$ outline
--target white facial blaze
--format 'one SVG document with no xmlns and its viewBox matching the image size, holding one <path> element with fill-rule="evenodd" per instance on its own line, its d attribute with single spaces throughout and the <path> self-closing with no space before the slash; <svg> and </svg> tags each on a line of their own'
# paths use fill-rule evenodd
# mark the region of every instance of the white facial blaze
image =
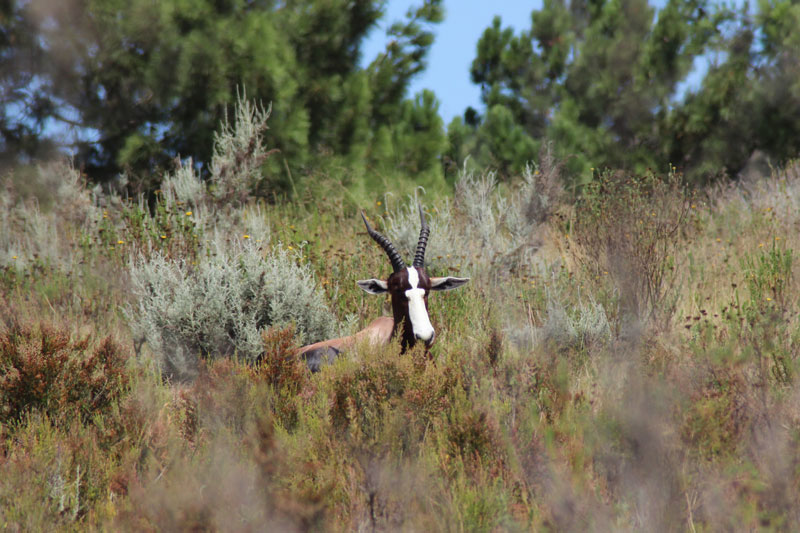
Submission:
<svg viewBox="0 0 800 533">
<path fill-rule="evenodd" d="M 419 276 L 415 267 L 407 267 L 408 273 L 408 277 L 411 289 L 404 291 L 408 300 L 409 317 L 414 334 L 417 338 L 427 342 L 433 338 L 434 330 L 431 324 L 424 300 L 425 290 L 418 287 L 419 281 Z"/>
</svg>

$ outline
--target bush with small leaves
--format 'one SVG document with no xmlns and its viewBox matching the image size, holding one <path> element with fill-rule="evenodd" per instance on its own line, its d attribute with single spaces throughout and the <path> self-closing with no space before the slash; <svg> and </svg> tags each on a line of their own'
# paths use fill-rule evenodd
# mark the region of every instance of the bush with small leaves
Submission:
<svg viewBox="0 0 800 533">
<path fill-rule="evenodd" d="M 94 416 L 106 413 L 123 393 L 129 378 L 125 365 L 130 355 L 109 337 L 95 343 L 89 336 L 76 340 L 66 330 L 46 324 L 33 325 L 14 322 L 0 332 L 0 423 L 20 420 L 29 412 L 38 411 L 47 415 L 55 423 L 68 423 L 76 419 L 84 421 Z"/>
<path fill-rule="evenodd" d="M 235 203 L 244 203 L 249 196 L 258 192 L 264 181 L 261 168 L 268 157 L 277 150 L 266 150 L 263 144 L 263 133 L 268 129 L 267 122 L 271 113 L 271 105 L 266 109 L 257 103 L 248 101 L 244 93 L 238 96 L 235 108 L 233 124 L 229 123 L 227 113 L 220 127 L 220 131 L 215 133 L 213 155 L 210 167 L 211 173 L 210 180 L 212 197 L 220 204 Z"/>
<path fill-rule="evenodd" d="M 199 174 L 191 158 L 184 163 L 180 159 L 176 160 L 176 167 L 173 173 L 166 175 L 162 183 L 161 189 L 165 203 L 169 207 L 185 205 L 186 206 L 197 207 L 201 205 L 206 201 L 207 197 L 205 185 L 201 179 Z"/>
<path fill-rule="evenodd" d="M 126 312 L 135 335 L 146 341 L 151 349 L 160 356 L 165 373 L 180 379 L 193 377 L 197 372 L 197 356 L 215 357 L 235 355 L 249 361 L 256 361 L 263 352 L 262 331 L 271 326 L 295 325 L 299 342 L 314 342 L 334 336 L 337 329 L 337 320 L 329 310 L 308 266 L 298 264 L 299 256 L 276 247 L 264 250 L 250 239 L 243 239 L 227 245 L 212 242 L 207 254 L 195 266 L 182 260 L 170 260 L 157 253 L 148 259 L 141 257 L 133 261 L 131 268 L 132 285 L 136 301 Z"/>
<path fill-rule="evenodd" d="M 418 447 L 426 429 L 445 413 L 450 406 L 452 391 L 459 386 L 457 374 L 449 368 L 439 366 L 428 360 L 422 351 L 418 350 L 399 356 L 393 353 L 397 345 L 378 350 L 358 350 L 357 361 L 348 361 L 335 365 L 326 373 L 327 387 L 330 392 L 330 406 L 329 415 L 333 429 L 348 435 L 349 444 L 359 447 L 381 449 L 382 442 L 393 441 L 395 446 L 405 449 Z"/>
<path fill-rule="evenodd" d="M 263 333 L 264 350 L 257 364 L 251 367 L 250 373 L 253 380 L 257 383 L 265 383 L 271 388 L 270 403 L 274 416 L 285 428 L 292 428 L 297 423 L 297 397 L 309 382 L 310 376 L 305 363 L 296 356 L 294 327 L 291 325 L 283 328 L 277 327 L 270 328 Z"/>
<path fill-rule="evenodd" d="M 19 271 L 45 264 L 62 271 L 72 270 L 81 259 L 76 252 L 71 230 L 88 228 L 96 219 L 100 210 L 97 206 L 97 193 L 84 187 L 85 176 L 68 164 L 61 162 L 31 168 L 19 175 L 11 174 L 0 177 L 0 262 L 0 268 L 5 267 Z"/>
<path fill-rule="evenodd" d="M 475 274 L 484 271 L 504 272 L 513 271 L 530 264 L 538 247 L 537 230 L 550 217 L 561 193 L 559 167 L 549 158 L 544 158 L 542 170 L 538 167 L 526 167 L 520 182 L 513 191 L 505 193 L 498 190 L 496 176 L 492 171 L 480 175 L 464 168 L 456 184 L 455 203 L 445 201 L 441 204 L 427 207 L 427 219 L 431 231 L 426 258 L 430 271 L 443 273 L 451 267 Z M 421 201 L 415 196 L 386 214 L 386 234 L 402 254 L 412 257 L 417 244 L 419 221 L 417 206 Z"/>
<path fill-rule="evenodd" d="M 426 222 L 431 230 L 426 251 L 425 263 L 429 272 L 444 273 L 451 262 L 450 255 L 458 252 L 453 225 L 455 223 L 451 203 L 446 200 L 440 205 L 428 206 L 426 210 Z M 410 196 L 407 202 L 398 206 L 385 215 L 386 227 L 386 234 L 404 258 L 413 258 L 419 238 L 420 220 L 418 208 L 418 204 L 422 200 Z"/>
<path fill-rule="evenodd" d="M 547 303 L 546 318 L 543 325 L 534 333 L 546 344 L 550 344 L 559 348 L 566 348 L 570 347 L 583 348 L 594 345 L 600 345 L 611 340 L 612 336 L 612 329 L 605 310 L 601 304 L 592 300 L 587 303 L 581 301 L 577 307 L 569 312 L 559 300 L 549 294 Z"/>
</svg>

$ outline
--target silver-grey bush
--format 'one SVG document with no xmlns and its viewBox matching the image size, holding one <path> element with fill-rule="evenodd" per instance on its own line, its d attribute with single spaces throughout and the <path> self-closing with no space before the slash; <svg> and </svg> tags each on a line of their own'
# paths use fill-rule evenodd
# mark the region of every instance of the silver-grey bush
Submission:
<svg viewBox="0 0 800 533">
<path fill-rule="evenodd" d="M 295 323 L 299 342 L 312 342 L 333 336 L 337 329 L 336 318 L 329 310 L 309 268 L 296 264 L 297 257 L 279 248 L 271 248 L 264 252 L 253 241 L 246 240 L 231 244 L 212 244 L 198 264 L 192 266 L 183 260 L 170 260 L 157 253 L 146 259 L 140 257 L 131 263 L 132 284 L 136 302 L 126 310 L 135 336 L 145 341 L 162 362 L 164 372 L 179 379 L 191 378 L 196 370 L 197 356 L 215 357 L 235 355 L 248 360 L 255 360 L 262 351 L 261 331 L 273 325 L 281 326 Z"/>
</svg>

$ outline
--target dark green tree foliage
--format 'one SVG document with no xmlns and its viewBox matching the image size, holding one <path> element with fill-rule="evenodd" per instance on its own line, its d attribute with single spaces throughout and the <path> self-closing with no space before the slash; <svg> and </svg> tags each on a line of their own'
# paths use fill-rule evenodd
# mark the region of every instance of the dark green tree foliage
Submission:
<svg viewBox="0 0 800 533">
<path fill-rule="evenodd" d="M 739 11 L 703 0 L 668 2 L 658 13 L 646 0 L 574 1 L 546 0 L 542 8 L 531 13 L 531 27 L 517 35 L 496 19 L 480 39 L 471 72 L 474 83 L 480 83 L 486 116 L 451 123 L 449 157 L 458 162 L 469 152 L 476 155 L 480 164 L 489 164 L 505 172 L 517 171 L 544 138 L 552 141 L 574 175 L 586 172 L 590 166 L 642 170 L 677 165 L 693 181 L 713 179 L 723 174 L 734 175 L 759 156 L 780 163 L 800 153 L 800 17 L 800 4 L 788 1 L 760 1 L 753 16 L 744 5 Z M 700 55 L 712 62 L 698 88 L 685 94 L 682 88 Z"/>
<path fill-rule="evenodd" d="M 53 144 L 40 139 L 47 119 L 52 110 L 48 99 L 44 98 L 30 66 L 42 62 L 43 51 L 36 39 L 31 22 L 14 2 L 0 2 L 0 74 L 0 146 L 0 172 L 19 161 L 26 162 L 35 157 L 46 157 L 53 152 Z"/>
<path fill-rule="evenodd" d="M 671 108 L 676 88 L 692 69 L 693 60 L 704 51 L 725 17 L 724 11 L 710 16 L 706 1 L 671 1 L 658 13 L 644 0 L 574 1 L 545 0 L 542 9 L 532 12 L 530 28 L 516 35 L 496 18 L 480 39 L 471 71 L 473 81 L 481 86 L 482 98 L 488 110 L 475 129 L 475 143 L 481 162 L 492 164 L 504 171 L 516 170 L 535 154 L 542 139 L 551 139 L 574 173 L 590 166 L 608 166 L 614 168 L 641 168 L 657 164 L 663 131 L 658 127 L 660 118 Z"/>
<path fill-rule="evenodd" d="M 38 65 L 39 74 L 49 84 L 47 93 L 54 110 L 53 115 L 70 113 L 84 130 L 95 133 L 79 145 L 78 158 L 93 178 L 111 176 L 124 169 L 142 173 L 167 165 L 176 154 L 206 162 L 210 159 L 213 134 L 226 107 L 234 101 L 238 87 L 246 87 L 250 95 L 261 95 L 276 102 L 271 126 L 282 133 L 271 141 L 289 157 L 302 157 L 307 147 L 309 116 L 299 93 L 296 57 L 282 24 L 274 2 L 213 1 L 203 0 L 195 2 L 132 0 L 72 0 L 59 3 L 42 3 L 41 13 L 32 8 L 27 13 L 47 51 L 45 63 Z"/>
<path fill-rule="evenodd" d="M 13 2 L 0 15 L 12 23 L 0 33 L 4 69 L 0 77 L 4 107 L 2 126 L 4 152 L 22 145 L 27 137 L 39 141 L 47 120 L 79 128 L 78 159 L 92 178 L 102 179 L 127 169 L 138 175 L 153 175 L 151 171 L 168 166 L 177 155 L 205 163 L 210 159 L 214 131 L 226 109 L 230 109 L 242 87 L 249 97 L 273 103 L 268 145 L 281 151 L 275 162 L 283 172 L 283 159 L 296 169 L 314 163 L 316 155 L 339 154 L 354 162 L 368 157 L 380 127 L 388 127 L 405 144 L 394 148 L 401 158 L 411 155 L 407 168 L 425 168 L 415 150 L 423 141 L 406 139 L 408 130 L 427 138 L 435 130 L 442 139 L 444 134 L 432 115 L 420 120 L 418 106 L 435 115 L 437 104 L 429 95 L 416 102 L 403 103 L 410 78 L 424 68 L 424 58 L 434 38 L 428 25 L 442 20 L 441 0 L 426 0 L 409 14 L 409 21 L 393 25 L 388 49 L 366 70 L 358 68 L 361 42 L 383 13 L 384 2 L 376 0 L 268 0 L 184 1 L 114 0 L 67 0 L 63 2 Z M 10 120 L 7 101 L 23 111 L 17 121 Z"/>
<path fill-rule="evenodd" d="M 337 153 L 347 153 L 351 146 L 364 135 L 365 124 L 359 122 L 359 117 L 369 113 L 370 92 L 364 78 L 359 72 L 360 43 L 382 14 L 381 3 L 373 0 L 343 1 L 291 1 L 274 15 L 287 16 L 282 24 L 295 56 L 293 77 L 301 82 L 299 88 L 300 98 L 309 116 L 308 142 L 311 148 L 332 150 Z"/>
<path fill-rule="evenodd" d="M 700 88 L 688 94 L 684 103 L 669 114 L 664 130 L 673 134 L 666 140 L 665 153 L 668 158 L 698 176 L 713 175 L 723 169 L 733 175 L 761 155 L 778 164 L 800 154 L 800 30 L 800 4 L 788 1 L 759 1 L 757 13 L 752 17 L 742 10 L 738 17 L 738 24 L 729 28 L 714 46 L 716 60 L 712 64 Z"/>
<path fill-rule="evenodd" d="M 394 23 L 387 32 L 391 39 L 384 52 L 370 64 L 367 70 L 371 84 L 373 117 L 371 127 L 377 131 L 375 144 L 370 156 L 371 162 L 399 167 L 413 173 L 430 171 L 439 165 L 439 158 L 445 149 L 447 143 L 442 120 L 438 112 L 439 103 L 431 91 L 424 91 L 411 100 L 403 100 L 411 78 L 426 67 L 425 58 L 434 38 L 431 25 L 442 21 L 445 15 L 440 0 L 426 0 L 420 7 L 409 9 L 406 21 Z"/>
<path fill-rule="evenodd" d="M 371 158 L 377 163 L 385 163 L 413 174 L 435 171 L 440 165 L 440 157 L 447 145 L 443 122 L 438 112 L 439 104 L 433 92 L 425 89 L 412 100 L 405 100 L 400 107 L 400 114 L 390 125 L 382 126 L 378 129 Z"/>
</svg>

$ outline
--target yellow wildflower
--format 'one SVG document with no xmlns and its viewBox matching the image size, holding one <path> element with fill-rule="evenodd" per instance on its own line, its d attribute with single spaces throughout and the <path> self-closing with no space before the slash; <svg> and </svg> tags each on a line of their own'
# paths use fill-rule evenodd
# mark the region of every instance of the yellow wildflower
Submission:
<svg viewBox="0 0 800 533">
<path fill-rule="evenodd" d="M 244 234 L 243 237 L 243 239 L 248 239 L 251 237 L 247 234 Z"/>
<path fill-rule="evenodd" d="M 188 211 L 184 214 L 187 216 L 191 216 L 193 214 L 192 211 Z"/>
</svg>

